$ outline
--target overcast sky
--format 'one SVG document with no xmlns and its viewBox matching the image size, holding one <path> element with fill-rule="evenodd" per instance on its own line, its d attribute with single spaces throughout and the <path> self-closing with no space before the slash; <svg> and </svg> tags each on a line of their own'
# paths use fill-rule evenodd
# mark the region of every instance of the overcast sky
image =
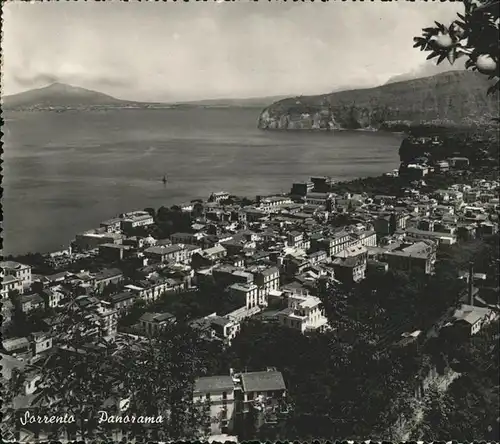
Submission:
<svg viewBox="0 0 500 444">
<path fill-rule="evenodd" d="M 286 3 L 282 2 L 196 3 L 153 3 L 85 2 L 79 1 L 42 3 L 11 2 L 4 4 L 3 75 L 3 94 L 11 94 L 58 81 L 101 91 L 121 98 L 154 101 L 321 93 L 342 87 L 354 87 L 378 85 L 396 75 L 416 70 L 426 70 L 425 54 L 413 48 L 412 38 L 436 20 L 448 23 L 462 7 L 459 3 L 423 2 L 374 2 Z"/>
</svg>

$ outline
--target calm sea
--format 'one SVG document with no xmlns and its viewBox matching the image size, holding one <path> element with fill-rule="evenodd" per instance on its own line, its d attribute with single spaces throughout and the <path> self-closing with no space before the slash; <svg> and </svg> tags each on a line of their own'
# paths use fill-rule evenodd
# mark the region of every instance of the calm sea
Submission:
<svg viewBox="0 0 500 444">
<path fill-rule="evenodd" d="M 328 175 L 340 180 L 363 176 L 377 175 L 397 167 L 400 136 L 364 132 L 305 133 L 264 132 L 256 128 L 258 109 L 212 109 L 179 110 L 137 110 L 47 112 L 18 112 L 5 114 L 3 199 L 4 213 L 4 254 L 53 251 L 66 247 L 75 233 L 98 226 L 101 221 L 125 211 L 185 202 L 198 197 L 207 198 L 212 191 L 224 190 L 242 196 L 288 191 L 293 181 L 302 180 L 314 175 Z M 164 174 L 169 180 L 165 186 L 161 181 Z"/>
</svg>

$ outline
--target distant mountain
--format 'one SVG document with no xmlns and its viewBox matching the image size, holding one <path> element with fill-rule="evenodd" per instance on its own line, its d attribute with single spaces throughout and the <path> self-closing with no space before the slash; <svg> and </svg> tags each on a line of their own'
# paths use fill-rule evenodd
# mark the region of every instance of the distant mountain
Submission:
<svg viewBox="0 0 500 444">
<path fill-rule="evenodd" d="M 442 63 L 438 65 L 432 62 L 428 61 L 424 63 L 414 70 L 409 72 L 392 77 L 384 84 L 389 84 L 403 81 L 412 80 L 433 76 L 442 73 L 453 71 L 458 71 L 465 70 L 465 60 L 462 58 L 457 60 L 452 69 L 450 69 L 450 65 L 447 63 Z"/>
<path fill-rule="evenodd" d="M 419 122 L 444 121 L 459 123 L 470 122 L 484 122 L 499 116 L 498 96 L 487 96 L 486 91 L 492 83 L 484 75 L 470 71 L 452 71 L 425 78 L 393 83 L 374 88 L 345 91 L 313 96 L 304 96 L 289 98 L 276 102 L 262 111 L 258 124 L 261 129 L 280 129 L 343 128 L 359 129 L 364 128 L 379 128 L 388 122 L 401 121 Z"/>
<path fill-rule="evenodd" d="M 3 97 L 2 102 L 3 109 L 32 109 L 63 108 L 75 108 L 93 106 L 124 106 L 131 102 L 124 101 L 102 93 L 83 88 L 60 83 L 55 83 L 39 89 L 34 89 L 20 93 Z"/>
</svg>

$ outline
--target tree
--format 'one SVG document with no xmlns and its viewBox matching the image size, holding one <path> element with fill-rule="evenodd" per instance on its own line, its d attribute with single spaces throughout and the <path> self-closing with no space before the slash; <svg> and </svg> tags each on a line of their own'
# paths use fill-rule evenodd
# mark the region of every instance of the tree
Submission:
<svg viewBox="0 0 500 444">
<path fill-rule="evenodd" d="M 161 415 L 163 422 L 156 424 L 148 424 L 147 428 L 142 424 L 134 424 L 132 431 L 135 436 L 157 440 L 197 439 L 206 427 L 207 415 L 207 405 L 193 402 L 193 385 L 196 377 L 204 375 L 211 371 L 210 363 L 213 352 L 210 347 L 209 342 L 204 340 L 198 333 L 184 324 L 174 323 L 168 325 L 157 335 L 144 342 L 131 341 L 127 339 L 119 343 L 119 349 L 114 355 L 115 365 L 122 382 L 121 390 L 130 398 L 129 414 L 157 417 Z"/>
<path fill-rule="evenodd" d="M 3 380 L 1 392 L 2 396 L 2 404 L 1 408 L 2 422 L 3 427 L 2 432 L 8 440 L 11 432 L 14 435 L 19 429 L 20 424 L 18 416 L 18 412 L 14 407 L 14 399 L 18 396 L 23 394 L 24 390 L 24 383 L 26 379 L 24 374 L 16 368 L 12 368 L 11 376 L 8 381 Z"/>
<path fill-rule="evenodd" d="M 117 386 L 116 372 L 112 356 L 115 346 L 99 336 L 100 323 L 92 310 L 79 304 L 79 297 L 64 305 L 58 313 L 52 331 L 57 349 L 45 359 L 34 364 L 31 368 L 41 376 L 32 406 L 40 415 L 73 415 L 77 422 L 61 427 L 58 423 L 49 430 L 57 436 L 65 432 L 69 437 L 78 434 L 83 439 L 96 436 L 103 437 L 103 431 L 97 422 L 97 413 L 102 407 L 107 399 L 113 395 L 113 387 Z"/>
<path fill-rule="evenodd" d="M 426 59 L 437 59 L 437 65 L 446 59 L 453 64 L 457 58 L 464 56 L 468 57 L 465 66 L 486 75 L 491 79 L 498 79 L 500 75 L 499 58 L 499 0 L 463 0 L 465 12 L 457 15 L 459 19 L 454 21 L 448 26 L 435 22 L 435 26 L 423 29 L 423 36 L 414 38 L 414 47 L 418 47 L 422 51 L 431 51 Z M 498 81 L 488 89 L 488 95 L 500 91 L 500 81 Z"/>
</svg>

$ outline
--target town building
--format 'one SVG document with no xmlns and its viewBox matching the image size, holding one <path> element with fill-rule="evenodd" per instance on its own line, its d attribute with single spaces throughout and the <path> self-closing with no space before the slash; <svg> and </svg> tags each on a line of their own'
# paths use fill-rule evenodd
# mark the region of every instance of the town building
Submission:
<svg viewBox="0 0 500 444">
<path fill-rule="evenodd" d="M 367 265 L 368 251 L 366 247 L 360 244 L 347 248 L 336 254 L 332 260 L 332 264 L 335 271 L 335 277 L 339 280 L 346 283 L 358 282 L 364 279 L 365 277 Z"/>
<path fill-rule="evenodd" d="M 259 289 L 257 285 L 253 284 L 236 283 L 230 286 L 229 288 L 231 295 L 237 300 L 243 300 L 247 309 L 248 309 L 260 306 L 259 302 L 263 305 L 259 298 Z"/>
<path fill-rule="evenodd" d="M 489 308 L 466 304 L 462 304 L 453 314 L 452 319 L 452 323 L 447 325 L 457 327 L 463 330 L 468 337 L 473 336 L 480 332 L 485 326 L 498 319 L 498 313 Z"/>
<path fill-rule="evenodd" d="M 382 261 L 387 262 L 390 269 L 405 271 L 420 270 L 427 274 L 432 274 L 434 270 L 434 266 L 436 259 L 436 244 L 431 241 L 421 241 L 413 243 L 405 243 L 401 244 L 396 248 L 386 251 L 383 255 Z"/>
<path fill-rule="evenodd" d="M 159 333 L 163 328 L 170 323 L 175 322 L 175 317 L 170 313 L 153 313 L 147 312 L 142 315 L 139 320 L 140 325 L 147 334 L 151 336 Z"/>
<path fill-rule="evenodd" d="M 328 328 L 328 321 L 325 315 L 321 300 L 317 297 L 309 295 L 291 294 L 287 296 L 288 307 L 276 314 L 277 320 L 281 325 L 293 328 L 298 330 L 302 333 L 318 330 L 320 331 Z"/>
<path fill-rule="evenodd" d="M 154 224 L 154 219 L 152 215 L 145 211 L 134 211 L 136 212 L 126 213 L 121 215 L 121 226 L 122 230 L 127 231 L 135 228 L 140 227 L 148 226 Z"/>
<path fill-rule="evenodd" d="M 3 275 L 2 278 L 2 288 L 1 290 L 2 300 L 6 300 L 12 292 L 23 293 L 24 289 L 22 283 L 22 281 L 10 275 Z"/>
<path fill-rule="evenodd" d="M 77 234 L 72 244 L 76 251 L 84 251 L 97 249 L 100 245 L 107 244 L 122 244 L 124 236 L 120 233 L 110 232 L 106 230 L 106 227 L 101 229 L 93 230 L 89 230 L 83 233 Z"/>
<path fill-rule="evenodd" d="M 18 262 L 12 261 L 0 261 L 0 267 L 3 273 L 3 276 L 10 276 L 18 280 L 22 284 L 23 289 L 27 289 L 31 286 L 32 280 L 32 274 L 30 265 L 25 265 Z"/>
<path fill-rule="evenodd" d="M 259 298 L 259 305 L 267 305 L 267 300 L 266 298 L 270 291 L 279 289 L 280 283 L 280 270 L 276 267 L 269 267 L 260 270 L 253 273 L 254 277 L 254 283 L 258 286 Z"/>
<path fill-rule="evenodd" d="M 195 381 L 193 393 L 193 400 L 195 404 L 202 405 L 207 402 L 209 409 L 209 419 L 214 418 L 216 421 L 210 421 L 210 430 L 211 434 L 223 434 L 234 429 L 235 401 L 234 393 L 235 389 L 235 385 L 231 376 L 221 375 L 219 376 L 211 376 L 199 378 Z"/>
</svg>

